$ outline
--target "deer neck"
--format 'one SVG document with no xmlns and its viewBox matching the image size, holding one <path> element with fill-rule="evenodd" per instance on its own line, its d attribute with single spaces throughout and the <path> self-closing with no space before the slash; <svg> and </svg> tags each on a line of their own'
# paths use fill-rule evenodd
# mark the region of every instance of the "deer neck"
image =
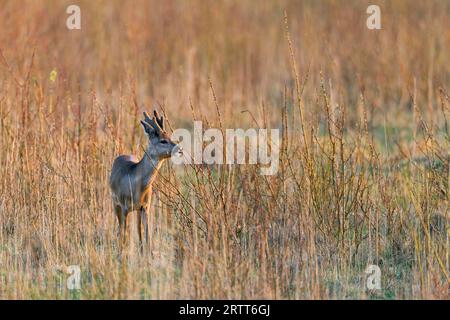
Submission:
<svg viewBox="0 0 450 320">
<path fill-rule="evenodd" d="M 145 151 L 142 159 L 138 164 L 138 169 L 141 180 L 141 184 L 144 186 L 148 186 L 152 183 L 158 172 L 164 160 L 159 158 L 158 156 L 153 153 L 149 146 Z"/>
</svg>

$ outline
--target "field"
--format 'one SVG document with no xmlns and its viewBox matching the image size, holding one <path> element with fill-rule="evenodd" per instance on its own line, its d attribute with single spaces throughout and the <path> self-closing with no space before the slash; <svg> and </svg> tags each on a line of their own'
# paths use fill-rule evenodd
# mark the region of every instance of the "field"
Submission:
<svg viewBox="0 0 450 320">
<path fill-rule="evenodd" d="M 366 9 L 374 1 L 237 1 L 77 1 L 81 11 L 81 30 L 68 30 L 66 9 L 72 1 L 1 1 L 0 22 L 0 299 L 449 299 L 449 235 L 450 1 L 376 1 L 381 9 L 381 30 L 368 30 Z M 150 245 L 142 255 L 137 247 L 136 213 L 130 214 L 130 241 L 122 257 L 119 252 L 117 219 L 114 215 L 108 181 L 113 159 L 122 153 L 143 156 L 147 141 L 139 122 L 143 111 L 151 112 L 154 108 L 166 115 L 170 130 L 193 127 L 193 120 L 202 120 L 204 128 L 279 128 L 282 135 L 278 173 L 261 176 L 258 165 L 175 165 L 167 160 L 157 178 L 149 221 Z M 367 286 L 379 269 L 380 288 Z M 66 286 L 80 270 L 80 287 Z"/>
</svg>

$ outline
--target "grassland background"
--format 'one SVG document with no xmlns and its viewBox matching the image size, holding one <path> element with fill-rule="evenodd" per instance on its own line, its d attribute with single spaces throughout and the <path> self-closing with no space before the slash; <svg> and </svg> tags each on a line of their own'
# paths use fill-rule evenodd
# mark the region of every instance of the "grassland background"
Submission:
<svg viewBox="0 0 450 320">
<path fill-rule="evenodd" d="M 375 31 L 366 29 L 366 7 L 374 1 L 76 1 L 81 8 L 82 30 L 67 31 L 65 9 L 73 1 L 1 1 L 0 19 L 0 299 L 56 298 L 83 299 L 227 298 L 320 299 L 329 298 L 440 299 L 449 298 L 448 132 L 450 68 L 450 1 L 375 1 L 381 6 L 382 30 Z M 117 226 L 109 198 L 108 177 L 114 157 L 122 153 L 142 155 L 146 140 L 139 124 L 142 111 L 161 105 L 173 128 L 192 127 L 193 118 L 206 121 L 213 127 L 270 127 L 284 130 L 280 169 L 276 176 L 260 176 L 257 166 L 188 166 L 178 169 L 166 163 L 157 182 L 150 220 L 151 237 L 149 250 L 141 256 L 135 246 L 134 213 L 130 223 L 132 238 L 125 263 L 118 263 Z M 381 267 L 382 290 L 367 290 L 365 268 L 371 263 Z M 65 267 L 78 264 L 82 270 L 81 290 L 67 291 Z"/>
</svg>

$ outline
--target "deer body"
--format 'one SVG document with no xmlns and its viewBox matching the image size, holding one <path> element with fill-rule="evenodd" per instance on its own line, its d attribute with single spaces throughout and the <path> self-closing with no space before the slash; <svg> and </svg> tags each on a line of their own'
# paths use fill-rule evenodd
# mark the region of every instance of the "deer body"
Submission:
<svg viewBox="0 0 450 320">
<path fill-rule="evenodd" d="M 151 198 L 151 185 L 163 161 L 150 161 L 145 153 L 143 157 L 140 161 L 134 156 L 130 156 L 124 155 L 117 157 L 113 164 L 112 173 L 110 179 L 110 186 L 113 193 L 113 202 L 122 208 L 126 208 L 130 211 L 133 211 L 148 203 Z"/>
<path fill-rule="evenodd" d="M 130 155 L 121 155 L 114 160 L 109 182 L 112 195 L 114 210 L 119 222 L 119 235 L 122 245 L 125 241 L 127 236 L 127 214 L 133 211 L 138 211 L 137 227 L 141 249 L 143 251 L 141 225 L 144 229 L 145 242 L 148 242 L 148 224 L 147 213 L 150 207 L 152 192 L 152 185 L 164 160 L 171 157 L 174 152 L 181 153 L 181 148 L 170 140 L 168 136 L 163 130 L 163 118 L 158 118 L 156 111 L 154 113 L 156 118 L 151 119 L 144 111 L 145 120 L 141 122 L 150 142 L 140 162 L 137 157 Z"/>
</svg>

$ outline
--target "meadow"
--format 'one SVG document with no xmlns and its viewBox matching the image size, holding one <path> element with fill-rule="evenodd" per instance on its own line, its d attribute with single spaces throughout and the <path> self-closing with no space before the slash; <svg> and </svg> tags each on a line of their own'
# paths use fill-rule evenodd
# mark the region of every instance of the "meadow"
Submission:
<svg viewBox="0 0 450 320">
<path fill-rule="evenodd" d="M 381 9 L 382 30 L 369 30 L 366 25 L 368 1 L 255 1 L 156 1 L 77 1 L 81 9 L 81 30 L 66 29 L 68 1 L 20 1 L 2 1 L 0 14 L 0 299 L 449 299 L 449 226 L 450 1 L 376 1 Z M 130 242 L 124 259 L 120 261 L 117 237 L 118 222 L 114 215 L 108 181 L 113 159 L 120 154 L 143 156 L 147 140 L 140 124 L 143 111 L 151 112 L 155 108 L 167 117 L 169 132 L 177 128 L 192 129 L 194 120 L 202 120 L 205 128 L 280 128 L 281 138 L 279 170 L 275 175 L 260 175 L 259 165 L 174 165 L 167 160 L 157 178 L 149 221 L 150 233 L 149 248 L 141 255 L 136 244 L 135 213 L 131 213 Z M 366 269 L 372 264 L 380 269 L 381 289 L 368 289 Z M 69 266 L 79 266 L 80 289 L 70 290 L 66 285 Z"/>
</svg>

